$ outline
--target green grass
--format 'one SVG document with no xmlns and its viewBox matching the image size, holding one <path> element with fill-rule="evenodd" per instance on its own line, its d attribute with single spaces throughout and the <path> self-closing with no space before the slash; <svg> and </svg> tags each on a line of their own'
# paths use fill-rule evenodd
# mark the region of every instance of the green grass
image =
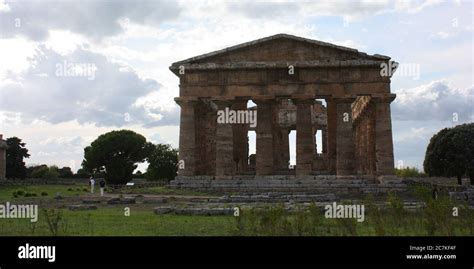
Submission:
<svg viewBox="0 0 474 269">
<path fill-rule="evenodd" d="M 125 216 L 123 207 L 115 207 L 113 208 L 101 208 L 97 210 L 85 211 L 76 211 L 62 210 L 62 220 L 58 223 L 58 236 L 157 236 L 221 236 L 229 234 L 229 229 L 232 225 L 232 217 L 220 216 L 188 216 L 166 215 L 155 215 L 152 210 L 135 209 L 131 207 L 131 216 Z M 0 219 L 0 236 L 51 236 L 52 232 L 49 228 L 43 213 L 40 214 L 37 224 L 32 224 L 28 219 Z"/>
<path fill-rule="evenodd" d="M 81 190 L 87 185 L 41 185 L 37 186 L 10 186 L 0 188 L 0 204 L 7 201 L 20 203 L 24 199 L 28 202 L 37 201 L 40 209 L 38 223 L 31 223 L 29 219 L 0 219 L 0 236 L 47 236 L 56 234 L 60 236 L 214 236 L 250 235 L 265 236 L 335 236 L 346 235 L 369 236 L 423 236 L 440 235 L 445 236 L 474 235 L 474 210 L 459 205 L 459 217 L 452 217 L 453 203 L 444 194 L 436 201 L 430 199 L 428 189 L 416 188 L 417 196 L 426 201 L 428 207 L 417 212 L 404 211 L 401 198 L 391 194 L 386 198 L 390 205 L 387 209 L 381 210 L 376 209 L 372 196 L 364 200 L 367 212 L 364 222 L 360 223 L 352 219 L 326 219 L 318 209 L 311 207 L 309 211 L 302 211 L 290 214 L 278 207 L 270 207 L 265 210 L 243 210 L 240 217 L 228 216 L 196 216 L 156 215 L 153 211 L 153 205 L 138 204 L 130 205 L 131 215 L 125 217 L 124 206 L 100 204 L 98 210 L 78 211 L 71 211 L 67 209 L 54 209 L 59 206 L 77 203 L 78 199 L 71 198 L 89 193 Z M 169 189 L 165 187 L 152 187 L 140 189 L 134 189 L 133 193 L 171 195 L 194 195 L 203 193 Z M 60 216 L 56 230 L 49 227 L 45 213 L 41 210 L 45 208 L 51 209 L 50 220 L 56 216 Z M 36 197 L 13 197 L 12 193 L 19 190 L 29 193 L 37 193 Z M 59 202 L 53 198 L 58 191 L 65 198 Z M 41 196 L 41 192 L 47 192 L 49 196 Z"/>
<path fill-rule="evenodd" d="M 21 190 L 27 193 L 36 193 L 37 197 L 41 197 L 41 192 L 46 192 L 49 196 L 42 196 L 45 198 L 54 199 L 56 193 L 60 193 L 62 197 L 68 197 L 81 195 L 89 192 L 82 191 L 85 187 L 89 190 L 89 185 L 20 185 L 18 186 L 12 186 L 0 187 L 0 202 L 10 201 L 14 201 L 19 200 L 24 198 L 24 196 L 13 197 L 13 192 Z"/>
</svg>

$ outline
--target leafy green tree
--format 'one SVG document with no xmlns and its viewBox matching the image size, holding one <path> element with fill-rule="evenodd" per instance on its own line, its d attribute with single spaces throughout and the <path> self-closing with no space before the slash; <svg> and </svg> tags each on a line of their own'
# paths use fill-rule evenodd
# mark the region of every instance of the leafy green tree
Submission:
<svg viewBox="0 0 474 269">
<path fill-rule="evenodd" d="M 32 167 L 31 177 L 34 178 L 45 178 L 45 176 L 49 171 L 49 169 L 47 165 L 43 164 L 38 166 Z"/>
<path fill-rule="evenodd" d="M 458 183 L 462 185 L 462 178 L 465 174 L 469 176 L 471 185 L 474 184 L 474 123 L 459 125 L 453 128 L 445 128 L 432 137 L 426 151 L 424 163 L 424 169 L 428 174 L 430 176 L 438 176 L 457 177 Z"/>
<path fill-rule="evenodd" d="M 418 170 L 418 168 L 414 167 L 405 167 L 400 169 L 396 168 L 395 169 L 395 174 L 399 177 L 407 178 L 410 177 L 422 177 L 426 176 L 426 175 Z"/>
<path fill-rule="evenodd" d="M 71 178 L 73 177 L 73 173 L 70 167 L 63 167 L 57 170 L 59 174 L 59 177 L 62 178 Z"/>
<path fill-rule="evenodd" d="M 90 173 L 85 169 L 84 168 L 80 168 L 80 170 L 79 168 L 74 176 L 76 178 L 88 178 L 90 177 Z"/>
<path fill-rule="evenodd" d="M 25 147 L 26 143 L 22 142 L 21 138 L 15 137 L 10 137 L 12 138 L 7 138 L 6 142 L 8 147 L 6 151 L 6 178 L 25 178 L 27 173 L 25 162 L 22 160 L 25 158 L 29 158 L 28 149 Z"/>
<path fill-rule="evenodd" d="M 137 167 L 136 163 L 145 161 L 153 149 L 153 144 L 147 142 L 145 137 L 130 130 L 119 130 L 109 132 L 100 136 L 87 147 L 84 150 L 84 159 L 82 163 L 83 168 L 92 173 L 104 173 L 106 181 L 111 184 L 124 184 L 128 182 L 132 179 L 133 172 Z"/>
<path fill-rule="evenodd" d="M 151 154 L 148 160 L 149 161 L 149 165 L 147 169 L 146 176 L 148 180 L 164 180 L 168 181 L 174 178 L 177 174 L 178 152 L 177 150 L 172 148 L 170 145 L 162 144 L 157 144 L 154 150 Z"/>
<path fill-rule="evenodd" d="M 54 165 L 49 167 L 47 165 L 43 164 L 42 165 L 31 167 L 32 171 L 30 176 L 33 178 L 51 179 L 55 179 L 60 177 L 60 175 L 58 167 Z"/>
<path fill-rule="evenodd" d="M 60 177 L 60 175 L 59 168 L 57 166 L 53 165 L 53 166 L 48 167 L 48 169 L 45 174 L 44 174 L 42 178 L 49 179 L 55 179 Z"/>
</svg>

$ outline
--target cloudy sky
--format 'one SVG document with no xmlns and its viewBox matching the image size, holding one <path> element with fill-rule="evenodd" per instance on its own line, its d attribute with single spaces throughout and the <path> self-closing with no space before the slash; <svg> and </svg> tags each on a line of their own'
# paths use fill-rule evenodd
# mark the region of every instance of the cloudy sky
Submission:
<svg viewBox="0 0 474 269">
<path fill-rule="evenodd" d="M 178 78 L 167 69 L 171 63 L 193 56 L 279 33 L 286 33 L 355 48 L 370 54 L 378 53 L 390 56 L 404 67 L 392 80 L 392 91 L 398 95 L 392 106 L 393 132 L 396 165 L 421 167 L 426 147 L 431 136 L 442 128 L 474 121 L 473 42 L 473 3 L 460 1 L 322 1 L 275 2 L 241 1 L 48 1 L 0 1 L 0 131 L 5 137 L 18 136 L 26 142 L 31 154 L 28 164 L 55 164 L 79 169 L 83 155 L 83 148 L 101 134 L 114 129 L 127 128 L 142 134 L 155 143 L 168 143 L 178 147 L 179 121 L 179 108 L 172 99 L 178 95 Z"/>
</svg>

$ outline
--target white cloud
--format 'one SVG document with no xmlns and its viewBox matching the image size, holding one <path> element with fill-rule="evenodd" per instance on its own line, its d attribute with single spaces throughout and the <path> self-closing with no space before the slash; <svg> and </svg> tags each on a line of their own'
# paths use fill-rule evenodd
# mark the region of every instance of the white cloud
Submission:
<svg viewBox="0 0 474 269">
<path fill-rule="evenodd" d="M 455 34 L 451 32 L 450 33 L 442 31 L 440 31 L 432 35 L 432 37 L 442 39 L 447 39 L 454 36 Z"/>
<path fill-rule="evenodd" d="M 132 21 L 143 24 L 154 25 L 177 18 L 180 12 L 180 8 L 176 2 L 170 1 L 149 1 L 145 0 L 131 1 L 45 1 L 31 0 L 26 3 L 21 1 L 8 2 L 7 4 L 9 11 L 2 14 L 2 20 L 0 20 L 0 27 L 2 30 L 2 36 L 7 37 L 12 37 L 18 35 L 22 35 L 35 40 L 45 40 L 48 36 L 50 30 L 67 30 L 84 35 L 95 40 L 99 40 L 106 36 L 115 35 L 123 31 L 122 27 L 119 22 L 120 19 L 127 18 Z M 20 25 L 14 24 L 18 18 L 20 21 Z"/>
<path fill-rule="evenodd" d="M 117 64 L 109 62 L 104 56 L 81 49 L 77 49 L 73 53 L 63 56 L 41 45 L 32 60 L 33 64 L 28 70 L 16 77 L 11 78 L 12 83 L 3 84 L 0 88 L 1 99 L 0 110 L 15 112 L 20 112 L 23 121 L 28 122 L 38 119 L 53 123 L 57 123 L 76 120 L 80 123 L 93 123 L 97 125 L 114 126 L 121 126 L 139 123 L 149 126 L 154 126 L 164 124 L 177 124 L 177 110 L 171 108 L 163 109 L 159 107 L 147 108 L 134 104 L 139 98 L 160 89 L 160 84 L 154 80 L 140 78 L 131 70 L 124 70 Z M 96 71 L 84 76 L 68 76 L 57 70 L 69 69 L 69 65 L 76 66 L 89 66 L 93 68 L 80 69 Z M 163 116 L 158 120 L 148 115 L 149 111 Z M 127 120 L 126 112 L 129 116 Z"/>
<path fill-rule="evenodd" d="M 33 56 L 35 52 L 36 47 L 35 43 L 29 41 L 23 38 L 9 39 L 0 39 L 0 57 L 2 64 L 0 64 L 0 85 L 7 79 L 7 72 L 19 73 L 29 68 L 31 64 L 29 58 Z"/>
<path fill-rule="evenodd" d="M 400 0 L 396 0 L 394 5 L 396 10 L 400 11 L 404 11 L 412 13 L 420 12 L 422 10 L 428 7 L 436 5 L 443 2 L 441 1 L 443 0 L 420 0 L 414 1 Z"/>
<path fill-rule="evenodd" d="M 474 112 L 473 108 L 474 98 L 474 87 L 463 89 L 454 88 L 445 80 L 437 80 L 414 88 L 397 90 L 397 97 L 392 105 L 392 117 L 394 120 L 415 121 L 424 121 L 428 120 L 441 121 L 452 121 L 455 112 L 460 122 L 465 122 L 474 121 Z"/>
</svg>

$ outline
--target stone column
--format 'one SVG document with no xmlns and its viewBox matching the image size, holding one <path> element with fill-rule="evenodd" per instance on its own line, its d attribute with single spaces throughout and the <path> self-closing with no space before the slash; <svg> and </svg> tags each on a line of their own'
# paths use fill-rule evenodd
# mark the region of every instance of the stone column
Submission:
<svg viewBox="0 0 474 269">
<path fill-rule="evenodd" d="M 233 130 L 233 159 L 236 165 L 236 173 L 243 173 L 247 170 L 248 162 L 248 152 L 249 148 L 248 141 L 248 130 L 249 124 L 242 122 L 238 124 L 233 124 L 232 128 Z M 232 109 L 236 111 L 236 112 L 243 111 L 243 112 L 247 111 L 247 100 L 237 100 L 233 102 Z"/>
<path fill-rule="evenodd" d="M 322 154 L 325 155 L 326 155 L 327 151 L 327 132 L 326 128 L 322 128 L 321 131 L 322 147 Z"/>
<path fill-rule="evenodd" d="M 361 161 L 360 159 L 361 166 L 361 170 L 363 174 L 368 174 L 368 147 L 367 143 L 368 139 L 367 125 L 368 125 L 367 115 L 367 111 L 365 111 L 360 122 L 361 126 L 361 146 L 360 144 L 361 150 Z"/>
<path fill-rule="evenodd" d="M 351 103 L 356 99 L 352 98 L 342 98 L 336 99 L 337 117 L 337 125 L 336 129 L 337 133 L 336 142 L 337 161 L 336 162 L 336 175 L 353 175 L 355 171 L 354 152 L 354 147 L 352 123 L 352 116 Z"/>
<path fill-rule="evenodd" d="M 354 153 L 355 157 L 356 169 L 357 174 L 361 174 L 362 173 L 361 164 L 362 159 L 361 150 L 361 138 L 362 140 L 361 133 L 361 128 L 360 118 L 358 118 L 354 123 L 354 127 L 355 155 Z"/>
<path fill-rule="evenodd" d="M 216 178 L 234 175 L 236 170 L 236 165 L 234 161 L 234 154 L 233 147 L 234 143 L 233 136 L 233 124 L 226 122 L 219 122 L 219 115 L 218 120 L 216 126 L 216 166 L 216 170 L 215 174 Z M 222 113 L 227 107 L 230 111 L 233 104 L 229 101 L 215 101 L 218 107 L 218 113 Z"/>
<path fill-rule="evenodd" d="M 375 120 L 374 105 L 370 103 L 370 107 L 368 108 L 366 120 L 367 120 L 367 140 L 366 144 L 367 150 L 367 161 L 366 165 L 367 169 L 367 174 L 371 175 L 375 175 L 376 166 L 375 163 L 375 151 L 376 153 L 375 147 L 376 149 L 375 143 L 376 145 L 375 138 Z"/>
<path fill-rule="evenodd" d="M 181 99 L 176 101 L 181 108 L 180 119 L 179 151 L 179 163 L 184 162 L 184 168 L 178 169 L 178 176 L 195 176 L 196 164 L 195 155 L 196 155 L 195 116 L 195 106 L 198 102 L 195 100 L 185 100 Z"/>
<path fill-rule="evenodd" d="M 328 171 L 332 174 L 336 174 L 336 158 L 337 156 L 336 147 L 337 142 L 336 135 L 337 115 L 336 104 L 333 98 L 329 98 L 326 100 L 327 104 L 327 119 L 328 143 L 328 147 L 327 151 L 328 155 Z"/>
<path fill-rule="evenodd" d="M 264 99 L 260 100 L 253 100 L 257 105 L 257 116 L 256 139 L 256 176 L 265 175 L 271 175 L 274 170 L 273 139 L 273 107 L 275 103 L 275 99 Z"/>
<path fill-rule="evenodd" d="M 311 108 L 314 101 L 313 99 L 295 99 L 293 102 L 297 105 L 296 128 L 296 176 L 308 175 L 311 174 L 314 155 L 314 147 L 315 147 L 313 131 L 311 119 Z"/>
<path fill-rule="evenodd" d="M 281 150 L 280 154 L 281 158 L 281 169 L 284 170 L 288 170 L 289 168 L 290 155 L 289 140 L 289 134 L 290 130 L 287 128 L 281 128 L 280 131 L 282 140 L 281 141 L 281 145 L 280 150 Z"/>
<path fill-rule="evenodd" d="M 378 98 L 374 98 L 375 104 L 375 131 L 376 169 L 377 175 L 394 175 L 394 158 L 393 151 L 392 128 L 391 122 L 390 103 L 394 100 L 395 96 L 387 96 L 389 97 Z"/>
</svg>

